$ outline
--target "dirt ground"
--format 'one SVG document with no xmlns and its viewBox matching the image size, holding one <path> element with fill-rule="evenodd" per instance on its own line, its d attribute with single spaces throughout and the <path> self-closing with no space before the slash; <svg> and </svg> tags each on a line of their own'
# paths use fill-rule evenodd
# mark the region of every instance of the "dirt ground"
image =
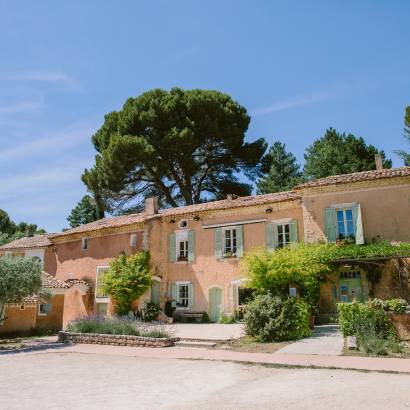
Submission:
<svg viewBox="0 0 410 410">
<path fill-rule="evenodd" d="M 339 370 L 283 369 L 223 362 L 195 360 L 158 359 L 102 354 L 66 353 L 56 350 L 44 352 L 7 354 L 0 357 L 0 406 L 1 410 L 52 409 L 197 409 L 344 409 L 350 402 L 355 408 L 368 409 L 405 409 L 410 407 L 410 375 L 359 372 Z"/>
</svg>

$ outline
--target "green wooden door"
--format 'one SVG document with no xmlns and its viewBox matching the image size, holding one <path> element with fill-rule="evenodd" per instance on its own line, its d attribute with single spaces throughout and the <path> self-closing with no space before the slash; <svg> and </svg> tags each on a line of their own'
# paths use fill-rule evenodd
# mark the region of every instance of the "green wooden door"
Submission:
<svg viewBox="0 0 410 410">
<path fill-rule="evenodd" d="M 339 291 L 340 295 L 339 300 L 342 302 L 352 302 L 355 300 L 363 302 L 363 294 L 361 280 L 361 273 L 358 271 L 351 271 L 347 272 L 341 272 L 339 280 Z"/>
<path fill-rule="evenodd" d="M 222 300 L 222 292 L 220 288 L 211 288 L 209 291 L 209 304 L 210 320 L 213 322 L 218 322 L 220 317 Z"/>
</svg>

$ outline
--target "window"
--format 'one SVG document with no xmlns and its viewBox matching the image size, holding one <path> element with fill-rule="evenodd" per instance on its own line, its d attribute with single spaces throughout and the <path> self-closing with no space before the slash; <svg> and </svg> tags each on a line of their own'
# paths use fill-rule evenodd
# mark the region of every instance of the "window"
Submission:
<svg viewBox="0 0 410 410">
<path fill-rule="evenodd" d="M 186 219 L 182 219 L 184 220 L 179 221 L 178 226 L 181 228 L 186 228 L 188 225 L 188 221 Z"/>
<path fill-rule="evenodd" d="M 224 256 L 235 256 L 237 249 L 237 233 L 236 228 L 227 228 L 225 229 L 224 230 Z"/>
<path fill-rule="evenodd" d="M 178 261 L 186 261 L 188 258 L 188 242 L 187 240 L 183 240 L 178 242 Z"/>
<path fill-rule="evenodd" d="M 81 250 L 86 251 L 84 250 L 88 250 L 89 240 L 88 238 L 82 238 L 81 249 Z"/>
<path fill-rule="evenodd" d="M 355 238 L 354 230 L 353 215 L 352 209 L 338 209 L 336 212 L 337 221 L 337 225 L 338 235 L 339 239 L 350 238 L 348 237 Z"/>
<path fill-rule="evenodd" d="M 130 237 L 130 246 L 132 247 L 136 247 L 137 245 L 137 234 L 131 234 Z"/>
<path fill-rule="evenodd" d="M 40 316 L 44 316 L 51 313 L 52 311 L 52 304 L 46 303 L 48 304 L 39 304 L 38 307 L 38 315 Z"/>
<path fill-rule="evenodd" d="M 103 277 L 105 273 L 108 269 L 108 267 L 97 267 L 97 273 L 95 291 L 95 298 L 107 298 L 110 296 L 109 295 L 104 293 L 101 288 L 102 284 Z"/>
<path fill-rule="evenodd" d="M 278 236 L 277 241 L 277 245 L 280 249 L 290 243 L 290 225 L 288 224 L 279 224 L 281 225 L 277 225 L 277 232 Z"/>
<path fill-rule="evenodd" d="M 23 305 L 21 305 L 20 308 L 20 310 L 25 310 L 25 306 Z"/>
<path fill-rule="evenodd" d="M 188 285 L 179 285 L 178 288 L 178 292 L 177 307 L 188 307 L 189 300 Z"/>
<path fill-rule="evenodd" d="M 289 296 L 292 297 L 296 297 L 298 292 L 297 293 L 297 288 L 292 286 L 290 286 L 289 289 Z"/>
</svg>

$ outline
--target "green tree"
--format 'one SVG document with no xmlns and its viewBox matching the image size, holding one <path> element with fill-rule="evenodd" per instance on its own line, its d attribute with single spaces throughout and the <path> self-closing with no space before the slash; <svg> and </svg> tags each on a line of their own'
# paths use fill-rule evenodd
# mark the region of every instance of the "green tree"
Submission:
<svg viewBox="0 0 410 410">
<path fill-rule="evenodd" d="M 269 167 L 269 172 L 261 178 L 259 180 L 257 184 L 257 189 L 259 194 L 264 194 L 289 190 L 294 186 L 301 182 L 302 174 L 300 171 L 300 165 L 297 164 L 295 156 L 291 152 L 286 152 L 285 145 L 279 141 L 276 141 L 270 149 L 265 159 L 266 163 Z"/>
<path fill-rule="evenodd" d="M 7 303 L 21 303 L 24 298 L 31 295 L 36 294 L 41 290 L 41 264 L 33 259 L 20 257 L 12 258 L 4 256 L 0 258 L 0 325 L 5 319 L 5 308 Z"/>
<path fill-rule="evenodd" d="M 150 269 L 150 253 L 145 251 L 141 251 L 131 256 L 121 255 L 110 262 L 108 271 L 104 274 L 102 282 L 101 290 L 105 293 L 109 294 L 114 303 L 117 315 L 126 315 L 131 309 L 132 302 L 140 298 L 151 285 L 152 281 L 152 277 Z"/>
<path fill-rule="evenodd" d="M 129 98 L 121 110 L 107 114 L 103 125 L 92 138 L 97 153 L 94 167 L 83 174 L 82 179 L 89 189 L 100 193 L 108 207 L 114 210 L 129 208 L 141 208 L 143 199 L 153 194 L 158 195 L 163 205 L 173 206 L 193 204 L 208 199 L 222 198 L 231 193 L 245 195 L 251 193 L 251 185 L 239 181 L 239 171 L 253 180 L 261 174 L 266 142 L 261 138 L 252 143 L 246 143 L 244 139 L 250 120 L 245 108 L 234 101 L 227 95 L 213 90 L 185 90 L 174 88 L 169 91 L 154 89 L 135 98 Z"/>
<path fill-rule="evenodd" d="M 405 107 L 405 116 L 404 123 L 405 121 L 404 132 L 404 136 L 408 143 L 410 144 L 410 106 Z M 407 152 L 403 150 L 396 150 L 395 153 L 400 156 L 399 157 L 403 159 L 405 167 L 406 166 L 410 166 L 410 152 Z"/>
<path fill-rule="evenodd" d="M 71 213 L 67 219 L 69 221 L 71 228 L 72 228 L 88 223 L 95 221 L 99 219 L 99 215 L 97 207 L 95 202 L 93 198 L 89 195 L 85 195 L 77 205 L 76 207 L 72 209 Z"/>
<path fill-rule="evenodd" d="M 351 134 L 339 133 L 334 128 L 329 128 L 323 137 L 313 142 L 306 150 L 304 155 L 305 159 L 304 174 L 309 179 L 321 178 L 329 176 L 376 169 L 374 154 L 380 154 L 383 159 L 383 166 L 386 168 L 391 168 L 392 164 L 391 160 L 385 158 L 385 151 L 380 151 L 371 145 L 367 145 L 362 137 L 358 138 Z"/>
<path fill-rule="evenodd" d="M 16 226 L 15 224 L 10 218 L 7 212 L 1 209 L 0 210 L 0 233 L 10 235 L 8 234 L 13 234 L 16 230 Z"/>
</svg>

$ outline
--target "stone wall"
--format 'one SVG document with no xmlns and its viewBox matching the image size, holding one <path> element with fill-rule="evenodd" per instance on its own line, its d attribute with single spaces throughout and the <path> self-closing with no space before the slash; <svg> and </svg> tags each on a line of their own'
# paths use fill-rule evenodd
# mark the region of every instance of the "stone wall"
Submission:
<svg viewBox="0 0 410 410">
<path fill-rule="evenodd" d="M 63 331 L 59 331 L 58 342 L 85 344 L 97 344 L 119 346 L 154 347 L 166 347 L 173 346 L 175 341 L 180 340 L 177 338 L 155 338 L 138 336 L 124 335 L 115 335 L 97 334 L 91 333 L 87 334 L 83 333 L 72 333 Z"/>
<path fill-rule="evenodd" d="M 389 315 L 393 323 L 393 324 L 397 331 L 398 335 L 401 340 L 410 340 L 410 314 L 391 314 Z"/>
</svg>

